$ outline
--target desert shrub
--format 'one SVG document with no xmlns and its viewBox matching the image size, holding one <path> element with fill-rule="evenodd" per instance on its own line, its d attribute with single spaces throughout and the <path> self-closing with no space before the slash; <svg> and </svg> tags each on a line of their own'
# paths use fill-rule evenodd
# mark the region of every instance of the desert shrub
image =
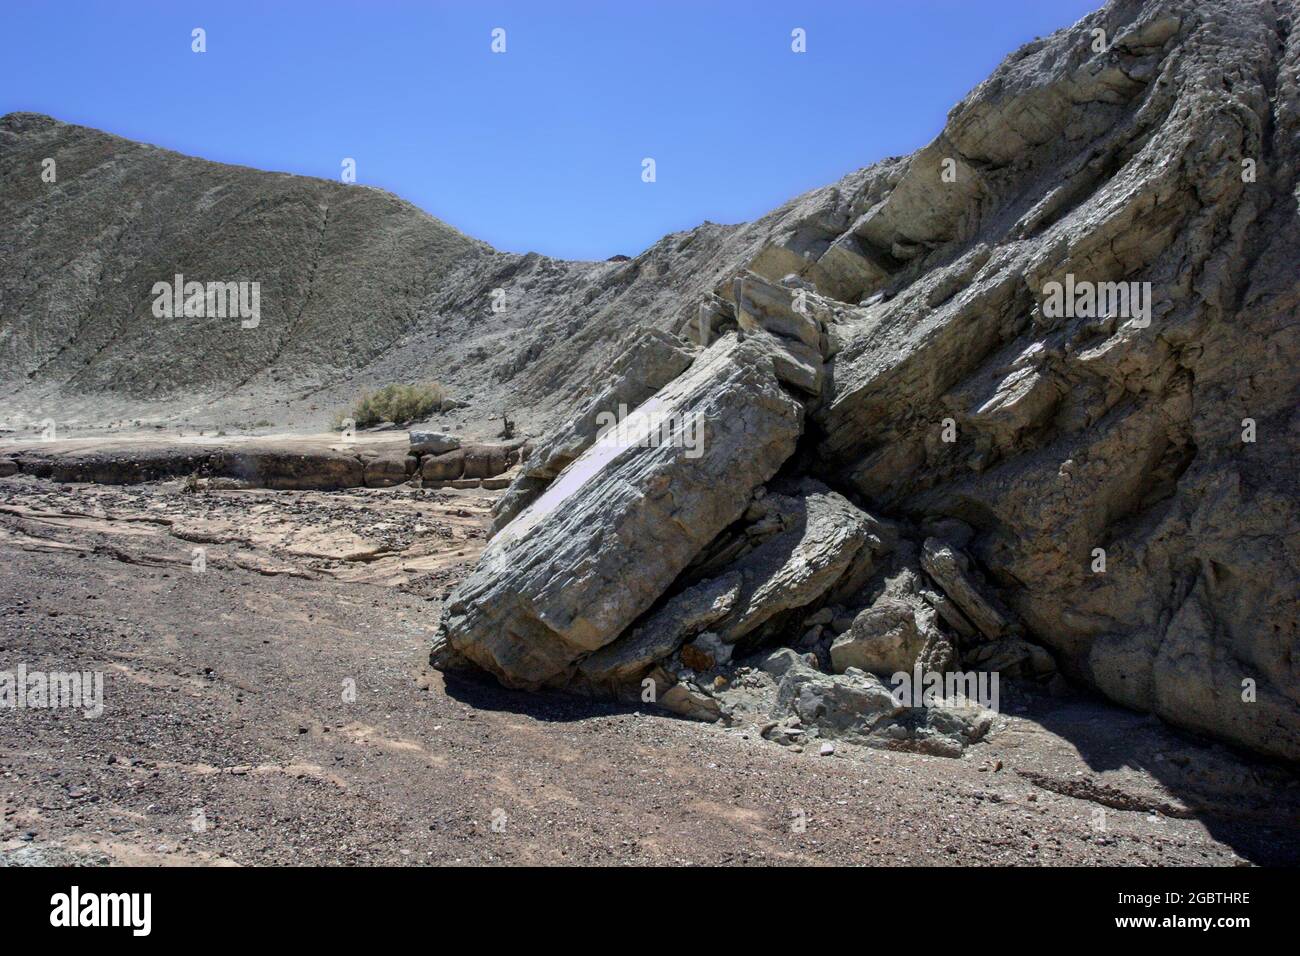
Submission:
<svg viewBox="0 0 1300 956">
<path fill-rule="evenodd" d="M 373 393 L 363 392 L 358 398 L 349 415 L 341 413 L 335 419 L 335 428 L 341 428 L 344 420 L 349 417 L 354 420 L 356 427 L 363 428 L 385 422 L 390 422 L 399 425 L 426 418 L 439 408 L 444 397 L 444 390 L 440 384 L 434 383 L 429 385 L 390 384 Z"/>
</svg>

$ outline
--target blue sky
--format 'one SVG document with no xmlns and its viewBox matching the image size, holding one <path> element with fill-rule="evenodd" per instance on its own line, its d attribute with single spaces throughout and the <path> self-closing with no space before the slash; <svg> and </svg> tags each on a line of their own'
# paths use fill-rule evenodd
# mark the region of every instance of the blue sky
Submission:
<svg viewBox="0 0 1300 956">
<path fill-rule="evenodd" d="M 0 61 L 0 113 L 27 109 L 218 161 L 337 179 L 344 156 L 356 159 L 358 181 L 391 190 L 469 234 L 507 250 L 588 259 L 637 253 L 662 235 L 703 222 L 750 220 L 797 194 L 885 156 L 911 152 L 938 134 L 948 110 L 1018 45 L 1074 22 L 1102 0 L 870 0 L 792 3 L 757 0 L 639 0 L 519 2 L 241 2 L 111 2 L 4 0 L 4 57 Z M 206 29 L 207 53 L 191 52 L 191 30 Z M 807 53 L 791 52 L 791 30 L 806 30 Z M 655 158 L 657 182 L 641 182 L 644 157 Z M 506 29 L 506 53 L 491 52 L 491 32 Z"/>
</svg>

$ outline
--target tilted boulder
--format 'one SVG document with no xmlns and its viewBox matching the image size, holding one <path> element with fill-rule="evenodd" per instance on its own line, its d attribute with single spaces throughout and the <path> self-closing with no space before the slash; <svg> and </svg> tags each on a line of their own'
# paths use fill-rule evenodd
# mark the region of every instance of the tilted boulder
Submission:
<svg viewBox="0 0 1300 956">
<path fill-rule="evenodd" d="M 691 565 L 697 582 L 674 595 L 625 634 L 581 661 L 579 675 L 594 684 L 613 685 L 638 680 L 655 664 L 666 660 L 688 639 L 707 629 L 709 634 L 681 649 L 680 666 L 690 670 L 708 670 L 730 658 L 732 645 L 771 622 L 822 597 L 842 577 L 862 550 L 878 554 L 890 547 L 888 537 L 882 539 L 877 521 L 817 481 L 804 480 L 782 492 L 764 494 L 746 508 L 744 528 L 718 537 L 706 560 Z M 756 539 L 750 548 L 738 547 L 752 538 Z"/>
<path fill-rule="evenodd" d="M 472 662 L 511 686 L 534 687 L 565 682 L 579 660 L 614 640 L 661 596 L 694 556 L 715 536 L 744 512 L 754 491 L 788 459 L 802 430 L 803 406 L 780 388 L 767 356 L 730 335 L 711 347 L 685 372 L 630 415 L 630 426 L 670 423 L 667 439 L 629 446 L 606 440 L 590 446 L 527 508 L 493 537 L 474 571 L 451 596 L 439 626 L 432 658 L 435 663 Z"/>
</svg>

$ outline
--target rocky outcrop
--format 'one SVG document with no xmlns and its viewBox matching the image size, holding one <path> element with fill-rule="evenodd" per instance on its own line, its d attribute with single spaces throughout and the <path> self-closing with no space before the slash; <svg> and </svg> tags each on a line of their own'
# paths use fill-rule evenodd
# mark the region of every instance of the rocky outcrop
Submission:
<svg viewBox="0 0 1300 956">
<path fill-rule="evenodd" d="M 1056 687 L 1063 673 L 1125 704 L 1268 754 L 1300 760 L 1300 681 L 1296 680 L 1300 514 L 1294 469 L 1300 337 L 1295 184 L 1300 178 L 1300 41 L 1291 30 L 1297 4 L 1216 0 L 1120 0 L 1051 37 L 1026 45 L 952 111 L 942 135 L 918 153 L 864 170 L 802 204 L 711 289 L 684 307 L 679 329 L 713 356 L 716 337 L 763 357 L 773 380 L 810 420 L 803 446 L 727 480 L 748 492 L 779 464 L 787 483 L 813 477 L 826 491 L 771 494 L 770 515 L 725 487 L 662 488 L 646 476 L 578 469 L 582 456 L 552 480 L 613 500 L 612 510 L 584 512 L 617 538 L 651 531 L 625 522 L 623 495 L 705 494 L 733 516 L 704 528 L 659 526 L 650 549 L 621 545 L 612 566 L 637 583 L 635 601 L 590 586 L 587 554 L 573 554 L 569 577 L 596 614 L 617 607 L 574 641 L 566 634 L 575 611 L 537 607 L 533 595 L 564 575 L 540 551 L 562 547 L 544 519 L 553 509 L 519 508 L 448 615 L 444 641 L 513 683 L 564 682 L 585 652 L 645 648 L 628 674 L 654 673 L 693 714 L 727 719 L 727 706 L 705 707 L 735 675 L 707 652 L 713 640 L 797 643 L 812 674 L 786 693 L 797 719 L 825 710 L 831 731 L 871 737 L 878 710 L 870 674 L 913 665 L 980 668 Z M 544 628 L 474 609 L 508 604 L 513 593 Z M 949 712 L 913 714 L 897 733 L 914 742 Z M 829 503 L 841 510 L 832 536 L 805 535 Z M 879 552 L 851 544 L 879 523 Z M 807 508 L 804 530 L 792 530 L 783 515 Z M 627 629 L 657 601 L 660 615 Z M 740 574 L 738 592 L 721 583 L 722 574 Z"/>
<path fill-rule="evenodd" d="M 1294 589 L 1264 585 L 1296 578 L 1297 494 L 1291 471 L 1269 465 L 1296 452 L 1296 375 L 1280 370 L 1279 356 L 1297 357 L 1294 183 L 1298 175 L 1296 61 L 1292 5 L 1172 3 L 1113 3 L 1074 28 L 1024 48 L 955 110 L 941 139 L 906 163 L 907 173 L 853 231 L 876 250 L 905 241 L 920 245 L 883 286 L 889 294 L 843 325 L 845 344 L 833 363 L 834 388 L 813 417 L 824 436 L 814 473 L 852 488 L 872 506 L 901 519 L 963 518 L 975 531 L 963 558 L 943 541 L 926 542 L 922 562 L 945 599 L 934 605 L 954 632 L 968 624 L 992 644 L 966 660 L 1042 675 L 1053 665 L 1127 705 L 1271 754 L 1300 760 L 1300 687 L 1289 664 L 1297 641 Z M 951 157 L 956 180 L 945 184 L 934 162 Z M 1107 31 L 1104 52 L 1082 39 L 1094 28 Z M 1051 648 L 1047 658 L 1025 646 L 1025 637 Z M 1024 633 L 1007 632 L 1008 611 L 1023 623 Z M 1251 423 L 1270 432 L 1267 443 L 1250 437 Z"/>
</svg>

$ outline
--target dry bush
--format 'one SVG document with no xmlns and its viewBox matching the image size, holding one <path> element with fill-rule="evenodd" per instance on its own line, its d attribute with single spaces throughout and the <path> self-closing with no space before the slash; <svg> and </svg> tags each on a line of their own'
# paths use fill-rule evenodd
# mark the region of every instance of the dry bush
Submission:
<svg viewBox="0 0 1300 956">
<path fill-rule="evenodd" d="M 340 429 L 346 417 L 351 417 L 359 429 L 386 422 L 400 425 L 423 419 L 439 409 L 444 397 L 444 390 L 438 382 L 427 385 L 390 384 L 373 393 L 365 392 L 361 393 L 348 416 L 341 413 L 335 418 L 335 427 Z"/>
</svg>

